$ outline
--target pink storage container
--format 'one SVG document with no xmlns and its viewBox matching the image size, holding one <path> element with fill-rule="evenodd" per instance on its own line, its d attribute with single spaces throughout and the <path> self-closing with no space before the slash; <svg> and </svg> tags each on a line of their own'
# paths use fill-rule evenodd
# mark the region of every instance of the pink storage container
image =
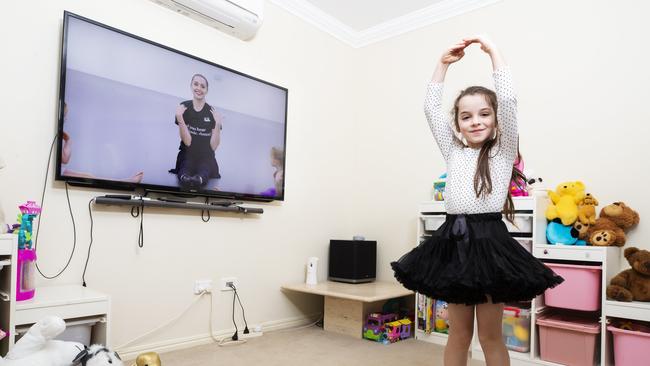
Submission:
<svg viewBox="0 0 650 366">
<path fill-rule="evenodd" d="M 596 353 L 595 351 L 596 347 L 597 336 L 600 332 L 600 325 L 598 321 L 570 315 L 559 314 L 545 314 L 540 316 L 536 322 L 539 326 L 540 340 L 540 356 L 542 360 L 573 366 L 593 366 Z"/>
<path fill-rule="evenodd" d="M 557 274 L 563 277 L 565 281 L 561 284 L 544 292 L 544 301 L 547 306 L 570 309 L 585 311 L 595 311 L 600 309 L 601 305 L 601 266 L 590 266 L 552 263 L 544 263 Z"/>
<path fill-rule="evenodd" d="M 648 361 L 648 349 L 650 349 L 650 328 L 642 325 L 635 325 L 633 330 L 625 330 L 610 325 L 606 328 L 613 333 L 614 357 L 616 366 L 637 366 L 643 364 Z"/>
</svg>

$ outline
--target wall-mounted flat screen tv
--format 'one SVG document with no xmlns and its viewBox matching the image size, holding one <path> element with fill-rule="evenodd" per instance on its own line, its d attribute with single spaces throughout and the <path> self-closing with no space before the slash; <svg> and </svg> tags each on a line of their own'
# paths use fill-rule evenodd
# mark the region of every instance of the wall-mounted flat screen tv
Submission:
<svg viewBox="0 0 650 366">
<path fill-rule="evenodd" d="M 56 179 L 100 188 L 132 190 L 139 188 L 147 190 L 254 200 L 284 200 L 284 191 L 288 89 L 280 86 L 65 11 L 64 16 L 59 100 L 58 143 Z"/>
</svg>

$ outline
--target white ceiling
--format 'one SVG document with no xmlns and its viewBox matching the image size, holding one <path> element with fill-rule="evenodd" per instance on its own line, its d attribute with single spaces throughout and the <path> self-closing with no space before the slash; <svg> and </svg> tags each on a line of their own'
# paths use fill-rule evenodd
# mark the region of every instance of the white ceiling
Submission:
<svg viewBox="0 0 650 366">
<path fill-rule="evenodd" d="M 407 14 L 420 10 L 443 0 L 340 0 L 305 0 L 319 9 L 357 31 L 361 31 Z"/>
<path fill-rule="evenodd" d="M 405 33 L 497 2 L 502 0 L 270 0 L 270 1 L 355 48 L 361 47 Z"/>
</svg>

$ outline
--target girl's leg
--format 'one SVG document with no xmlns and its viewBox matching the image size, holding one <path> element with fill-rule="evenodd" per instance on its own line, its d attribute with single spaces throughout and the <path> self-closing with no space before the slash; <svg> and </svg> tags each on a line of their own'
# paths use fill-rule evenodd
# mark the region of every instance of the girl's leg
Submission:
<svg viewBox="0 0 650 366">
<path fill-rule="evenodd" d="M 468 352 L 472 340 L 474 324 L 474 306 L 469 306 L 462 304 L 448 304 L 449 325 L 449 336 L 444 353 L 444 366 L 467 366 Z"/>
<path fill-rule="evenodd" d="M 486 358 L 486 364 L 489 366 L 510 366 L 510 361 L 509 356 L 502 337 L 502 323 L 503 309 L 504 305 L 502 303 L 494 304 L 489 300 L 488 303 L 476 305 L 476 309 L 478 328 L 478 334 L 480 343 Z"/>
</svg>

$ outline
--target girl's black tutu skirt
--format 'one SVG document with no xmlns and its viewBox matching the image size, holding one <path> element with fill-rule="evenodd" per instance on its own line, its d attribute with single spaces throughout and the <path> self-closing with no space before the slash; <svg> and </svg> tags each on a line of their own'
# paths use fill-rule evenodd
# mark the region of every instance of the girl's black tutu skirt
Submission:
<svg viewBox="0 0 650 366">
<path fill-rule="evenodd" d="M 473 305 L 487 302 L 489 294 L 493 303 L 526 301 L 565 281 L 532 255 L 510 235 L 500 213 L 458 215 L 447 214 L 444 224 L 422 243 L 396 261 L 391 263 L 396 279 L 409 289 L 451 303 Z"/>
</svg>

